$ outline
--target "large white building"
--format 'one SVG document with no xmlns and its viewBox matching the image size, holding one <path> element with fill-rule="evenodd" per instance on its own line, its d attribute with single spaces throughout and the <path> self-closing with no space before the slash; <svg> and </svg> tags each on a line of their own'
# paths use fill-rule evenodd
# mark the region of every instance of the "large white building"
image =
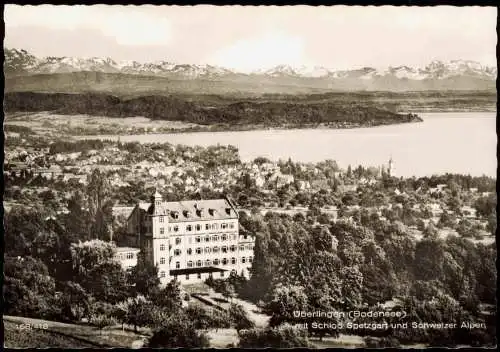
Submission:
<svg viewBox="0 0 500 352">
<path fill-rule="evenodd" d="M 194 283 L 203 281 L 210 276 L 214 278 L 223 278 L 228 277 L 231 271 L 248 277 L 253 260 L 254 244 L 254 237 L 239 231 L 238 213 L 233 203 L 228 199 L 170 202 L 165 202 L 159 193 L 155 192 L 150 203 L 140 203 L 135 206 L 127 221 L 128 242 L 130 246 L 137 247 L 143 251 L 145 260 L 150 263 L 159 267 L 160 283 L 165 284 L 174 278 L 183 283 Z"/>
</svg>

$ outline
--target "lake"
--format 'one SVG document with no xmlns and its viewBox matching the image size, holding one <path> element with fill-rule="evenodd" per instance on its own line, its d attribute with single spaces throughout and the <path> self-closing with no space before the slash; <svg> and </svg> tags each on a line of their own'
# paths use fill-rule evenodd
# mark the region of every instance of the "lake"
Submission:
<svg viewBox="0 0 500 352">
<path fill-rule="evenodd" d="M 497 144 L 496 129 L 496 113 L 486 112 L 448 112 L 444 113 L 418 113 L 424 122 L 366 128 L 346 129 L 311 129 L 236 131 L 211 133 L 205 132 L 164 134 L 124 135 L 119 137 L 122 142 L 132 141 L 147 142 L 165 142 L 176 144 L 208 146 L 217 144 L 237 146 L 243 161 L 248 161 L 260 156 L 274 160 L 290 158 L 295 161 L 308 162 L 316 162 L 328 159 L 336 160 L 340 167 L 345 168 L 349 165 L 377 166 L 388 163 L 389 157 L 393 158 L 396 176 L 424 176 L 449 172 L 453 173 L 470 174 L 475 176 L 486 175 L 496 177 L 496 148 Z M 119 136 L 86 136 L 85 138 L 117 139 Z"/>
</svg>

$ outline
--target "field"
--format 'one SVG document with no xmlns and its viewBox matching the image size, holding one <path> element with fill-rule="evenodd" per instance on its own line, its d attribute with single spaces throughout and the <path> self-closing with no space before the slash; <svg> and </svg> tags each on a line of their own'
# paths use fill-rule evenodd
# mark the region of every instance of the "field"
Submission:
<svg viewBox="0 0 500 352">
<path fill-rule="evenodd" d="M 35 113 L 18 113 L 6 114 L 5 121 L 7 129 L 11 126 L 22 126 L 30 128 L 34 132 L 39 134 L 48 135 L 52 134 L 60 136 L 61 132 L 69 135 L 79 131 L 82 134 L 98 134 L 111 132 L 123 134 L 135 132 L 168 132 L 199 127 L 199 125 L 193 123 L 178 121 L 156 120 L 152 120 L 148 118 L 139 116 L 135 117 L 117 118 L 102 116 L 94 116 L 78 114 L 74 115 L 64 115 L 45 112 L 39 112 Z"/>
<path fill-rule="evenodd" d="M 4 316 L 4 346 L 11 348 L 25 348 L 29 347 L 46 348 L 50 347 L 67 348 L 104 347 L 112 347 L 133 348 L 142 346 L 144 336 L 135 333 L 126 329 L 122 331 L 121 326 L 116 326 L 104 329 L 100 332 L 96 327 L 80 324 L 69 324 L 45 320 L 21 317 L 9 316 Z M 28 324 L 34 328 L 27 328 Z"/>
</svg>

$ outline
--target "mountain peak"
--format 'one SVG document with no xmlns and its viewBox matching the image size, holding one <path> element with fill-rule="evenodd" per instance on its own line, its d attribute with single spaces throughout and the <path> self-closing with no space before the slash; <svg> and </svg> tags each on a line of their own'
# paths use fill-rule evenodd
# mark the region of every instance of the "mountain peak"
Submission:
<svg viewBox="0 0 500 352">
<path fill-rule="evenodd" d="M 314 66 L 281 64 L 267 69 L 256 70 L 248 74 L 209 64 L 190 64 L 176 63 L 166 60 L 144 63 L 133 61 L 115 61 L 111 58 L 90 57 L 86 58 L 78 58 L 65 56 L 59 57 L 52 56 L 43 58 L 38 58 L 23 49 L 5 49 L 4 71 L 6 75 L 28 75 L 40 73 L 61 73 L 87 71 L 146 75 L 190 80 L 199 78 L 206 79 L 240 79 L 249 80 L 267 76 L 268 82 L 286 80 L 279 84 L 287 84 L 293 80 L 308 82 L 325 81 L 326 87 L 349 87 L 353 85 L 362 89 L 369 87 L 377 87 L 388 83 L 378 83 L 383 81 L 412 89 L 422 83 L 410 83 L 414 82 L 437 82 L 430 85 L 431 89 L 442 85 L 439 81 L 456 78 L 471 79 L 486 81 L 495 81 L 497 74 L 497 68 L 486 66 L 472 60 L 457 59 L 446 62 L 438 60 L 434 60 L 422 68 L 405 65 L 393 66 L 382 68 L 365 67 L 348 70 L 335 70 L 320 66 Z M 471 83 L 471 89 L 475 89 L 476 81 Z"/>
</svg>

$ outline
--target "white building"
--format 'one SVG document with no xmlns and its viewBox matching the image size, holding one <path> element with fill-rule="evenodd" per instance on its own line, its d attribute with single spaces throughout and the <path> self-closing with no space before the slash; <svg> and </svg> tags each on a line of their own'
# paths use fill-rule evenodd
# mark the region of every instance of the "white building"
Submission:
<svg viewBox="0 0 500 352">
<path fill-rule="evenodd" d="M 223 278 L 228 277 L 231 271 L 248 276 L 253 259 L 254 237 L 239 231 L 238 214 L 232 202 L 228 199 L 170 202 L 165 202 L 157 191 L 151 199 L 151 203 L 138 203 L 127 220 L 127 231 L 130 244 L 142 249 L 148 262 L 159 267 L 160 283 L 165 284 L 174 278 L 183 283 L 193 283 L 203 281 L 210 276 L 214 278 Z"/>
<path fill-rule="evenodd" d="M 130 269 L 135 266 L 137 265 L 138 254 L 141 250 L 139 248 L 129 247 L 116 247 L 116 252 L 115 257 L 121 264 L 123 269 L 126 270 Z"/>
</svg>

